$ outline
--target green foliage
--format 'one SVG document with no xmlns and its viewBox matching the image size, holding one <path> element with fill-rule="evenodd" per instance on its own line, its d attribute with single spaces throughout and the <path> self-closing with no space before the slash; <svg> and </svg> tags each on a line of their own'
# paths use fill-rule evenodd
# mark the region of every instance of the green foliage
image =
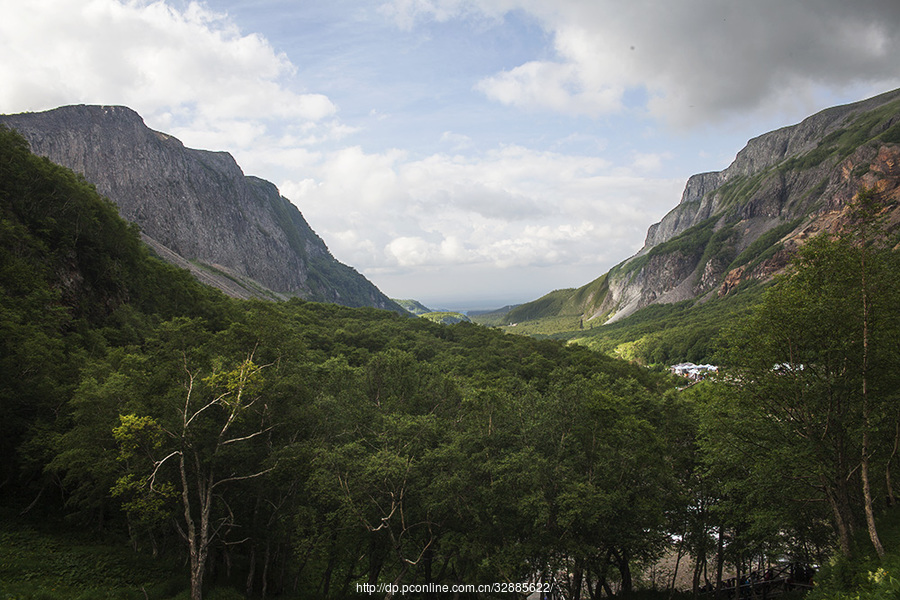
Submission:
<svg viewBox="0 0 900 600">
<path fill-rule="evenodd" d="M 829 598 L 836 598 L 850 600 L 872 600 L 885 598 L 896 598 L 900 592 L 900 582 L 896 576 L 900 569 L 900 515 L 896 508 L 892 508 L 879 515 L 879 529 L 889 553 L 881 560 L 870 550 L 853 557 L 835 556 L 822 566 L 816 578 L 816 586 L 808 596 L 809 600 L 819 600 Z M 864 533 L 860 531 L 859 547 L 865 547 Z"/>
<path fill-rule="evenodd" d="M 418 315 L 421 317 L 440 324 L 451 325 L 463 322 L 471 322 L 467 316 L 458 312 L 429 312 Z"/>
<path fill-rule="evenodd" d="M 824 235 L 808 240 L 795 259 L 792 270 L 767 291 L 758 309 L 726 330 L 720 363 L 728 368 L 719 382 L 705 384 L 692 391 L 700 417 L 700 447 L 708 478 L 718 487 L 720 498 L 716 510 L 721 526 L 734 532 L 729 547 L 757 555 L 774 552 L 805 553 L 807 563 L 822 563 L 826 555 L 814 548 L 838 549 L 841 555 L 815 579 L 824 591 L 818 597 L 890 597 L 894 590 L 892 554 L 879 558 L 883 547 L 896 551 L 897 535 L 870 518 L 880 514 L 894 493 L 890 483 L 890 466 L 897 442 L 897 345 L 900 323 L 897 318 L 900 284 L 896 276 L 898 259 L 884 235 L 876 195 L 862 189 L 851 211 L 852 223 L 840 237 Z"/>
<path fill-rule="evenodd" d="M 76 536 L 47 533 L 28 528 L 3 529 L 0 533 L 0 598 L 66 600 L 70 598 L 124 600 L 138 600 L 147 597 L 154 599 L 169 598 L 186 585 L 182 577 L 173 579 L 173 563 L 137 554 L 116 544 L 81 540 Z"/>
</svg>

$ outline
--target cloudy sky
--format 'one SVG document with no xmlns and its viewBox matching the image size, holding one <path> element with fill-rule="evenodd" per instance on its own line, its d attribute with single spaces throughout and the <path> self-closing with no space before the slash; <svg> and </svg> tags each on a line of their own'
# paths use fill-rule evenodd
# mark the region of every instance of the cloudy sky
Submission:
<svg viewBox="0 0 900 600">
<path fill-rule="evenodd" d="M 647 228 L 676 204 L 689 174 L 725 168 L 748 139 L 822 109 L 900 87 L 900 3 L 895 0 L 629 0 L 213 0 L 190 2 L 183 0 L 0 0 L 0 113 L 43 110 L 74 103 L 121 104 L 137 109 L 150 127 L 175 135 L 190 147 L 231 151 L 246 172 L 273 181 L 300 209 L 338 259 L 355 267 L 393 298 L 416 298 L 433 307 L 480 308 L 532 300 L 555 288 L 582 286 L 641 248 Z"/>
</svg>

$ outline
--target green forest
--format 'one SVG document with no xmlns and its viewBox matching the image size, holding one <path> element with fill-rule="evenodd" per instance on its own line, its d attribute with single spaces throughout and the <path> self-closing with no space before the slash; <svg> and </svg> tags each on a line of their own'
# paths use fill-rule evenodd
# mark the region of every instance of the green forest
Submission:
<svg viewBox="0 0 900 600">
<path fill-rule="evenodd" d="M 570 600 L 616 597 L 675 597 L 674 576 L 653 577 L 653 567 L 664 555 L 673 557 L 691 583 L 678 594 L 733 598 L 742 582 L 763 584 L 763 573 L 790 571 L 795 594 L 818 598 L 886 598 L 900 595 L 900 529 L 891 474 L 899 444 L 900 266 L 875 192 L 862 190 L 846 235 L 816 238 L 804 246 L 790 272 L 764 293 L 749 317 L 731 323 L 718 341 L 721 376 L 695 385 L 579 345 L 514 335 L 466 322 L 448 325 L 387 311 L 302 301 L 269 302 L 232 300 L 151 255 L 137 233 L 82 177 L 31 154 L 21 136 L 0 128 L 0 445 L 0 597 L 9 599 L 324 598 L 404 597 L 525 598 L 532 589 Z M 441 586 L 473 586 L 444 594 Z"/>
</svg>

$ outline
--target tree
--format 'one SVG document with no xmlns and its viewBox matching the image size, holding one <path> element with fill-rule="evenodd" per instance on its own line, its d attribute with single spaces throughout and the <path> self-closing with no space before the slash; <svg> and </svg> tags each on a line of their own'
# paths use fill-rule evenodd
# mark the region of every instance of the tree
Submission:
<svg viewBox="0 0 900 600">
<path fill-rule="evenodd" d="M 136 497 L 127 505 L 134 510 L 158 511 L 159 499 L 177 498 L 183 516 L 174 523 L 187 545 L 190 558 L 191 600 L 201 600 L 204 574 L 212 542 L 234 524 L 234 515 L 223 492 L 230 484 L 260 477 L 272 469 L 262 467 L 266 449 L 252 448 L 273 426 L 268 420 L 268 410 L 261 398 L 263 366 L 256 365 L 251 354 L 234 368 L 218 368 L 205 378 L 201 378 L 199 369 L 191 366 L 185 355 L 183 363 L 183 404 L 168 404 L 169 410 L 158 410 L 158 416 L 123 414 L 113 434 L 119 445 L 121 459 L 128 463 L 128 472 L 118 480 L 114 490 L 119 496 L 129 491 Z M 225 509 L 219 516 L 213 513 L 217 502 Z"/>
<path fill-rule="evenodd" d="M 891 448 L 884 442 L 896 421 L 897 338 L 899 334 L 897 260 L 879 217 L 881 209 L 873 192 L 863 189 L 848 212 L 849 222 L 841 235 L 822 234 L 809 240 L 798 253 L 790 273 L 778 280 L 756 312 L 726 335 L 725 360 L 730 370 L 706 416 L 707 449 L 727 457 L 725 444 L 734 444 L 756 473 L 764 472 L 779 479 L 782 501 L 791 504 L 817 499 L 828 504 L 842 553 L 851 554 L 857 511 L 862 508 L 872 545 L 879 554 L 883 553 L 875 524 L 872 467 L 885 462 Z"/>
</svg>

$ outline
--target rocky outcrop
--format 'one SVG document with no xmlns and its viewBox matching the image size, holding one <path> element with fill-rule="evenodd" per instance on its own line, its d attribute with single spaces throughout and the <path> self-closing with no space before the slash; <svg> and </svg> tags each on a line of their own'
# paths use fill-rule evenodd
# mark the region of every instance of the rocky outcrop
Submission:
<svg viewBox="0 0 900 600">
<path fill-rule="evenodd" d="M 714 211 L 715 207 L 709 194 L 721 186 L 727 179 L 725 172 L 710 172 L 691 176 L 688 180 L 680 203 L 659 222 L 649 227 L 644 246 L 638 255 L 644 254 L 651 248 L 672 238 L 708 218 Z"/>
<path fill-rule="evenodd" d="M 245 175 L 230 154 L 187 148 L 174 137 L 149 129 L 137 113 L 123 106 L 66 106 L 47 112 L 0 116 L 0 123 L 17 130 L 28 140 L 33 152 L 79 173 L 119 207 L 121 216 L 138 224 L 150 245 L 163 257 L 181 266 L 187 265 L 202 279 L 235 296 L 295 297 L 354 306 L 400 309 L 359 273 L 333 259 L 324 242 L 313 232 L 298 209 L 280 195 L 273 183 Z"/>
<path fill-rule="evenodd" d="M 698 174 L 689 178 L 679 204 L 658 223 L 650 226 L 644 245 L 638 255 L 644 254 L 652 247 L 671 239 L 704 220 L 721 211 L 720 197 L 712 193 L 725 184 L 740 176 L 749 177 L 759 173 L 791 156 L 800 155 L 815 149 L 827 135 L 852 122 L 855 117 L 890 103 L 900 97 L 900 89 L 861 102 L 830 108 L 813 115 L 796 125 L 782 128 L 751 139 L 738 154 L 730 166 L 723 171 Z"/>
<path fill-rule="evenodd" d="M 659 222 L 649 228 L 644 247 L 637 254 L 610 271 L 607 296 L 600 307 L 595 306 L 587 316 L 617 321 L 650 304 L 675 302 L 714 293 L 727 294 L 747 279 L 767 279 L 790 263 L 790 250 L 813 232 L 836 228 L 833 214 L 841 214 L 861 185 L 875 187 L 887 197 L 900 180 L 893 171 L 900 173 L 899 147 L 900 135 L 892 131 L 900 127 L 900 89 L 861 102 L 827 109 L 797 124 L 751 139 L 726 170 L 695 175 L 688 180 L 680 203 Z"/>
</svg>

